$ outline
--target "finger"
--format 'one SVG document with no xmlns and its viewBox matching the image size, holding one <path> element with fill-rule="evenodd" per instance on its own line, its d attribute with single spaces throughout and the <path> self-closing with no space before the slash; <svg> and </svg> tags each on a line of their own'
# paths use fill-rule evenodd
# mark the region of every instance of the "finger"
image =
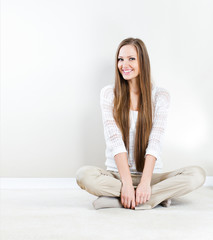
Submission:
<svg viewBox="0 0 213 240">
<path fill-rule="evenodd" d="M 137 207 L 140 203 L 140 200 L 136 201 L 135 200 L 135 204 Z"/>
<path fill-rule="evenodd" d="M 126 208 L 129 208 L 130 202 L 128 198 L 126 201 Z"/>
<path fill-rule="evenodd" d="M 127 208 L 130 208 L 131 202 L 131 200 L 128 200 Z"/>
<path fill-rule="evenodd" d="M 146 197 L 146 203 L 148 201 L 150 197 L 148 193 Z"/>
<path fill-rule="evenodd" d="M 134 196 L 131 203 L 131 208 L 134 209 L 135 207 L 135 196 Z"/>
<path fill-rule="evenodd" d="M 137 206 L 140 205 L 140 198 L 137 202 Z"/>
<path fill-rule="evenodd" d="M 142 201 L 141 197 L 138 197 L 137 201 L 137 205 L 140 205 Z"/>
<path fill-rule="evenodd" d="M 136 197 L 136 204 L 138 205 L 140 202 L 140 197 L 139 193 Z"/>
<path fill-rule="evenodd" d="M 125 208 L 125 199 L 123 199 L 123 202 L 122 204 Z"/>
<path fill-rule="evenodd" d="M 146 201 L 146 197 L 143 197 L 142 199 L 142 203 L 145 203 Z"/>
<path fill-rule="evenodd" d="M 143 202 L 146 203 L 147 201 L 147 197 L 144 197 Z"/>
<path fill-rule="evenodd" d="M 125 207 L 126 207 L 126 199 L 123 197 L 122 205 Z"/>
<path fill-rule="evenodd" d="M 126 198 L 124 202 L 124 207 L 127 208 L 128 203 Z"/>
<path fill-rule="evenodd" d="M 140 202 L 140 195 L 138 193 L 135 198 L 136 205 L 138 205 Z"/>
<path fill-rule="evenodd" d="M 132 203 L 131 208 L 134 209 L 135 209 L 135 200 L 132 200 Z"/>
</svg>

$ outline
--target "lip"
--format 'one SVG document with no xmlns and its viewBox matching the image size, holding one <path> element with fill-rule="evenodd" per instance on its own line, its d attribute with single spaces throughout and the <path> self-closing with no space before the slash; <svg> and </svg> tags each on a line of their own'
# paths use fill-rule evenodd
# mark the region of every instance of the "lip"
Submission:
<svg viewBox="0 0 213 240">
<path fill-rule="evenodd" d="M 133 70 L 129 71 L 131 72 L 127 72 L 125 73 L 123 69 L 122 71 L 124 75 L 129 75 Z M 128 71 L 127 69 L 126 71 Z M 130 69 L 129 68 L 129 70 L 130 70 Z"/>
</svg>

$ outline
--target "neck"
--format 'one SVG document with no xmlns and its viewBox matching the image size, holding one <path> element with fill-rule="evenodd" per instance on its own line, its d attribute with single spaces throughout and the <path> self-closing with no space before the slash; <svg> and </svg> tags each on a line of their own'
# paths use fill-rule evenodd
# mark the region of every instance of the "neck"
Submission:
<svg viewBox="0 0 213 240">
<path fill-rule="evenodd" d="M 139 89 L 137 84 L 137 80 L 136 79 L 132 79 L 128 81 L 129 86 L 130 90 L 130 93 L 137 95 L 139 94 Z"/>
</svg>

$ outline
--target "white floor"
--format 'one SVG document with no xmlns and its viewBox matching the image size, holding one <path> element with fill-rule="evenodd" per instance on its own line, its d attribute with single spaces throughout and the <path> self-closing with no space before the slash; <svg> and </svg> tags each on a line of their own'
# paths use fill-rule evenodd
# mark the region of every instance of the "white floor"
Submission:
<svg viewBox="0 0 213 240">
<path fill-rule="evenodd" d="M 165 208 L 159 205 L 153 209 L 136 211 L 124 208 L 112 209 L 112 208 L 96 210 L 92 207 L 92 202 L 96 197 L 78 188 L 39 189 L 38 186 L 33 188 L 11 189 L 1 189 L 1 236 L 0 240 L 53 240 L 57 239 L 64 240 L 94 240 L 98 239 L 123 240 L 127 239 L 142 240 L 160 239 L 165 240 L 169 239 L 180 240 L 196 239 L 207 240 L 213 239 L 213 186 L 204 186 L 179 198 L 173 199 L 171 207 Z"/>
</svg>

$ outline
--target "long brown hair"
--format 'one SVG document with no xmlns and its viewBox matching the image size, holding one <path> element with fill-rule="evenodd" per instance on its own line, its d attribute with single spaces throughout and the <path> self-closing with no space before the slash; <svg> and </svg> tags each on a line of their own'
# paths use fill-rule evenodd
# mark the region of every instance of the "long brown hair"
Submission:
<svg viewBox="0 0 213 240">
<path fill-rule="evenodd" d="M 150 63 L 148 53 L 146 47 L 144 43 L 141 39 L 135 38 L 127 38 L 122 41 L 118 46 L 115 58 L 115 79 L 114 96 L 114 100 L 113 115 L 116 122 L 122 133 L 124 143 L 126 148 L 129 154 L 129 136 L 130 122 L 129 118 L 130 108 L 130 91 L 128 81 L 124 79 L 118 69 L 118 56 L 120 48 L 125 45 L 131 45 L 135 46 L 137 52 L 139 65 L 139 74 L 137 78 L 137 83 L 139 91 L 138 108 L 138 116 L 136 126 L 135 140 L 134 151 L 134 156 L 136 168 L 137 171 L 142 172 L 144 167 L 145 159 L 145 152 L 148 145 L 149 136 L 152 128 L 153 107 L 152 104 L 152 87 L 151 76 Z"/>
</svg>

